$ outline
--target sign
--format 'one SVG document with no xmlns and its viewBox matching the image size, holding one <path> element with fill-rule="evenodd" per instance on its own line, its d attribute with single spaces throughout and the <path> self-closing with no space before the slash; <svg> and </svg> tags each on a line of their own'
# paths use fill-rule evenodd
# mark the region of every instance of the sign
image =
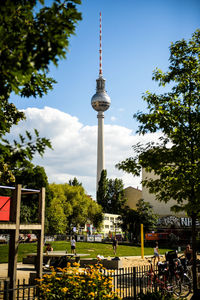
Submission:
<svg viewBox="0 0 200 300">
<path fill-rule="evenodd" d="M 9 221 L 10 217 L 10 197 L 0 196 L 0 221 Z"/>
</svg>

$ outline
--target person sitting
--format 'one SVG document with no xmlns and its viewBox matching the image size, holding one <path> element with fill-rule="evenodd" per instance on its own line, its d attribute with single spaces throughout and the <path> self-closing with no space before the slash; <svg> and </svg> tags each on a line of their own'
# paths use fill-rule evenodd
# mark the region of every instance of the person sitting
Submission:
<svg viewBox="0 0 200 300">
<path fill-rule="evenodd" d="M 192 263 L 193 257 L 193 252 L 189 244 L 186 246 L 186 249 L 184 251 L 185 258 L 187 259 L 189 263 Z"/>
<path fill-rule="evenodd" d="M 46 244 L 46 247 L 45 252 L 53 251 L 53 247 L 52 249 L 51 244 L 47 243 L 49 244 Z"/>
</svg>

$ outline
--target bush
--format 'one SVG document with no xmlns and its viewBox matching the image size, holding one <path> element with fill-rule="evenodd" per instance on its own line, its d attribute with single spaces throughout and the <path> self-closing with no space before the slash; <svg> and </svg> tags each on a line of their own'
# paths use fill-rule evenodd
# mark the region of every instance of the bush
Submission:
<svg viewBox="0 0 200 300">
<path fill-rule="evenodd" d="M 88 268 L 84 268 L 80 269 L 78 264 L 74 263 L 72 268 L 69 263 L 66 268 L 62 269 L 58 268 L 56 272 L 52 267 L 51 274 L 44 274 L 42 279 L 35 279 L 38 281 L 39 295 L 39 299 L 52 300 L 63 299 L 94 300 L 107 300 L 105 299 L 117 300 L 121 299 L 116 293 L 112 291 L 112 276 L 103 274 L 101 266 L 91 266 Z"/>
</svg>

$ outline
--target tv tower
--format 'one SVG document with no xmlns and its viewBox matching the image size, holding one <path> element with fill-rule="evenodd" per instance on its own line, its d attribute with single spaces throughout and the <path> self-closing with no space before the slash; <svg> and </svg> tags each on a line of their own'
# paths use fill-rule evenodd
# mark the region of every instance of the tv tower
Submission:
<svg viewBox="0 0 200 300">
<path fill-rule="evenodd" d="M 96 81 L 96 92 L 93 96 L 91 100 L 91 104 L 94 110 L 98 112 L 97 116 L 98 120 L 98 127 L 97 148 L 97 175 L 96 192 L 98 189 L 98 185 L 101 175 L 102 170 L 105 169 L 104 164 L 104 111 L 106 111 L 110 106 L 111 102 L 110 98 L 106 92 L 105 87 L 105 79 L 103 78 L 102 69 L 102 28 L 101 15 L 101 11 L 100 14 L 100 34 L 99 38 L 100 38 L 99 59 L 99 76 L 97 80 Z"/>
</svg>

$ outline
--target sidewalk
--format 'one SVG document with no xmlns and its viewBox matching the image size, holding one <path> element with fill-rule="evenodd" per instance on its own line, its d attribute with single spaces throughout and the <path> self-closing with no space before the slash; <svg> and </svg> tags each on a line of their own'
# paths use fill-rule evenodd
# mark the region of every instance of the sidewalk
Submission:
<svg viewBox="0 0 200 300">
<path fill-rule="evenodd" d="M 35 272 L 35 270 L 34 265 L 26 265 L 21 262 L 20 262 L 18 263 L 17 264 L 17 279 L 28 279 L 29 277 L 30 272 Z M 8 266 L 8 264 L 6 263 L 2 264 L 0 264 L 0 279 L 3 278 L 7 278 Z"/>
</svg>

